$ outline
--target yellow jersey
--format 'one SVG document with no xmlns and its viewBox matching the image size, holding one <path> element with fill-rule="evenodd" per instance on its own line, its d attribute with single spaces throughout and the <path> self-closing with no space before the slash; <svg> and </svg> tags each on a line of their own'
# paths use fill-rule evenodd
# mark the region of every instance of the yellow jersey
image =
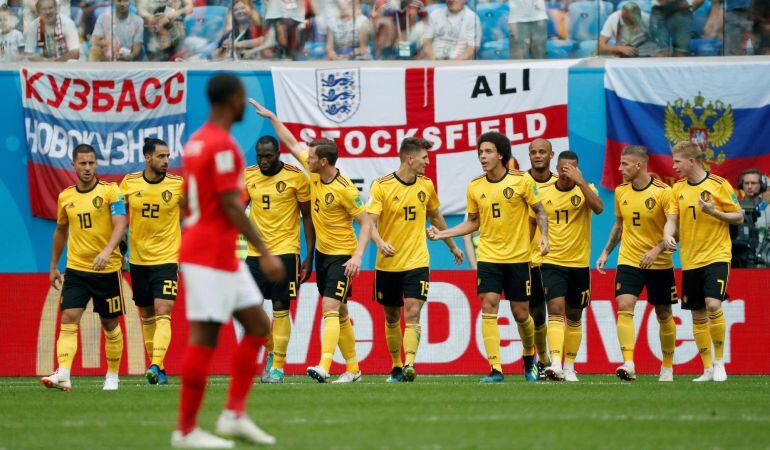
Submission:
<svg viewBox="0 0 770 450">
<path fill-rule="evenodd" d="M 666 216 L 675 214 L 672 198 L 672 189 L 660 180 L 652 178 L 646 187 L 637 190 L 630 182 L 619 185 L 615 190 L 615 213 L 616 217 L 622 218 L 623 227 L 618 260 L 618 264 L 626 265 L 639 268 L 641 260 L 645 254 L 662 241 L 664 227 L 666 222 Z M 665 269 L 673 267 L 671 251 L 665 250 L 658 255 L 650 269 Z"/>
<path fill-rule="evenodd" d="M 535 227 L 535 233 L 531 242 L 531 262 L 533 267 L 539 266 L 542 260 L 541 251 L 538 245 L 541 235 L 539 227 Z M 532 176 L 531 169 L 525 172 L 525 177 L 539 189 L 541 189 L 547 185 L 556 181 L 559 178 L 552 173 L 547 179 L 538 179 Z M 535 217 L 534 211 L 530 209 L 530 217 Z"/>
<path fill-rule="evenodd" d="M 425 234 L 426 212 L 438 210 L 439 203 L 433 182 L 428 178 L 419 174 L 412 183 L 404 183 L 394 172 L 374 181 L 371 187 L 367 212 L 378 215 L 378 231 L 383 239 L 395 247 L 396 253 L 391 257 L 386 257 L 378 252 L 375 267 L 378 270 L 396 272 L 429 266 L 429 256 Z"/>
<path fill-rule="evenodd" d="M 736 195 L 730 184 L 724 179 L 715 175 L 707 173 L 706 178 L 697 184 L 692 184 L 686 179 L 679 180 L 673 185 L 674 213 L 679 215 L 679 235 L 681 251 L 682 268 L 686 270 L 699 268 L 715 262 L 731 262 L 731 239 L 729 233 L 729 225 L 725 222 L 702 212 L 698 203 L 699 198 L 712 202 L 715 206 L 716 210 L 724 212 L 736 212 L 741 210 Z"/>
<path fill-rule="evenodd" d="M 274 254 L 278 255 L 287 254 L 300 254 L 300 212 L 299 203 L 310 202 L 309 182 L 308 178 L 300 168 L 282 162 L 282 167 L 275 175 L 264 175 L 258 165 L 247 167 L 245 171 L 245 180 L 250 203 L 250 219 L 258 231 L 267 248 Z M 248 256 L 260 256 L 259 252 L 249 242 L 248 249 Z"/>
<path fill-rule="evenodd" d="M 125 176 L 119 186 L 128 206 L 129 218 L 129 263 L 140 265 L 178 264 L 179 249 L 181 241 L 180 206 L 183 196 L 183 178 L 169 173 L 157 182 L 151 182 L 146 179 L 143 172 L 137 172 Z"/>
<path fill-rule="evenodd" d="M 589 266 L 591 231 L 590 233 L 591 211 L 585 200 L 585 196 L 578 185 L 566 191 L 560 190 L 555 182 L 540 191 L 541 202 L 548 215 L 548 224 L 550 252 L 542 258 L 542 263 L 570 267 L 580 268 Z M 589 184 L 590 188 L 596 193 L 594 184 Z"/>
<path fill-rule="evenodd" d="M 319 252 L 329 255 L 352 255 L 357 248 L 358 243 L 352 223 L 353 217 L 365 211 L 359 192 L 350 179 L 338 171 L 336 175 L 328 184 L 322 181 L 320 175 L 310 172 L 307 162 L 308 152 L 303 150 L 300 155 L 300 161 L 310 174 L 311 214 L 316 234 L 316 248 Z"/>
<path fill-rule="evenodd" d="M 68 224 L 67 268 L 80 271 L 99 273 L 113 272 L 120 270 L 122 257 L 118 246 L 113 250 L 108 263 L 102 271 L 92 270 L 93 261 L 96 256 L 103 251 L 108 243 L 113 232 L 112 215 L 125 215 L 125 209 L 124 200 L 116 183 L 97 181 L 93 188 L 87 191 L 80 191 L 76 185 L 64 189 L 59 195 L 57 205 L 57 224 L 63 225 Z"/>
<path fill-rule="evenodd" d="M 477 256 L 478 262 L 505 263 L 530 262 L 530 245 L 528 212 L 529 208 L 540 200 L 537 190 L 521 171 L 511 169 L 499 180 L 490 181 L 485 174 L 475 178 L 469 184 L 467 191 L 467 214 L 478 214 L 480 235 Z"/>
</svg>

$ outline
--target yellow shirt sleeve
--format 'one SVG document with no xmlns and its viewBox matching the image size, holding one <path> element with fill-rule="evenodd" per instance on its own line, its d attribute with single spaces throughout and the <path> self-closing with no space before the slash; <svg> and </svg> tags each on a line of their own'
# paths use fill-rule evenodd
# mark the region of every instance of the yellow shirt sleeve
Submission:
<svg viewBox="0 0 770 450">
<path fill-rule="evenodd" d="M 478 214 L 478 205 L 473 194 L 472 189 L 470 184 L 467 189 L 466 199 L 467 203 L 466 209 L 468 214 Z"/>
<path fill-rule="evenodd" d="M 674 215 L 678 214 L 677 206 L 677 202 L 673 198 L 673 189 L 664 189 L 661 195 L 661 201 L 662 207 L 666 215 Z"/>
<path fill-rule="evenodd" d="M 679 211 L 678 188 L 678 184 L 676 184 L 672 187 L 671 194 L 671 201 L 670 210 L 667 211 L 667 214 L 674 215 L 679 215 Z"/>
<path fill-rule="evenodd" d="M 60 194 L 57 201 L 57 224 L 64 225 L 69 223 L 68 217 L 65 209 L 63 206 L 62 195 Z"/>
<path fill-rule="evenodd" d="M 520 194 L 527 204 L 531 206 L 537 204 L 540 200 L 540 194 L 535 188 L 532 182 L 528 178 L 524 177 L 521 183 L 518 184 L 521 186 L 522 191 Z"/>
<path fill-rule="evenodd" d="M 310 202 L 310 186 L 308 178 L 304 173 L 297 173 L 297 180 L 296 197 L 298 202 Z"/>
<path fill-rule="evenodd" d="M 616 189 L 614 193 L 614 212 L 616 217 L 622 217 L 622 215 L 619 206 L 618 194 L 619 194 L 618 190 Z"/>
<path fill-rule="evenodd" d="M 736 212 L 741 210 L 740 206 L 739 206 L 737 197 L 731 185 L 726 182 L 721 183 L 721 188 L 717 192 L 716 200 L 718 201 L 717 206 L 725 212 Z"/>
<path fill-rule="evenodd" d="M 119 186 L 119 189 L 125 198 L 128 190 L 128 185 L 127 176 L 123 178 Z"/>
<path fill-rule="evenodd" d="M 367 210 L 360 197 L 358 190 L 355 186 L 350 186 L 344 189 L 343 200 L 343 205 L 350 216 L 355 216 Z"/>
<path fill-rule="evenodd" d="M 427 211 L 434 211 L 439 208 L 440 204 L 437 194 L 435 190 L 435 187 L 432 181 L 426 181 L 429 191 L 429 198 L 426 207 Z"/>
<path fill-rule="evenodd" d="M 380 215 L 383 209 L 382 200 L 382 192 L 379 181 L 375 180 L 372 184 L 370 190 L 370 195 L 368 204 L 366 207 L 367 212 L 376 215 Z"/>
</svg>

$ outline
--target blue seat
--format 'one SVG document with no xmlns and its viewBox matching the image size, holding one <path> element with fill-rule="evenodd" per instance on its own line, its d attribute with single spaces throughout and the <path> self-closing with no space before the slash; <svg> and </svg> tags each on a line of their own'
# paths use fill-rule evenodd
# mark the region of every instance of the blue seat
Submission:
<svg viewBox="0 0 770 450">
<path fill-rule="evenodd" d="M 326 43 L 317 41 L 310 41 L 305 43 L 303 51 L 297 56 L 296 60 L 321 60 L 326 59 Z"/>
<path fill-rule="evenodd" d="M 632 0 L 639 6 L 641 11 L 645 13 L 650 14 L 652 9 L 652 4 L 651 0 Z M 623 6 L 629 1 L 625 0 L 617 4 L 616 10 L 621 10 Z"/>
<path fill-rule="evenodd" d="M 564 10 L 564 5 L 562 2 L 552 1 L 546 3 L 546 9 L 551 9 Z"/>
<path fill-rule="evenodd" d="M 508 59 L 509 55 L 509 39 L 501 39 L 496 41 L 482 42 L 481 47 L 477 56 L 478 59 L 487 60 L 499 60 Z"/>
<path fill-rule="evenodd" d="M 204 38 L 210 42 L 217 43 L 219 39 L 224 33 L 225 24 L 228 8 L 221 6 L 205 6 L 203 7 L 195 7 L 192 14 L 186 17 L 184 21 L 187 37 L 193 36 Z"/>
<path fill-rule="evenodd" d="M 598 42 L 597 40 L 586 40 L 578 43 L 575 53 L 575 58 L 584 58 L 596 55 Z"/>
<path fill-rule="evenodd" d="M 710 14 L 711 6 L 711 0 L 706 0 L 697 10 L 693 12 L 692 29 L 692 34 L 693 38 L 698 38 L 702 36 L 704 28 Z"/>
<path fill-rule="evenodd" d="M 565 40 L 549 39 L 546 43 L 546 59 L 565 59 L 570 57 L 573 50 L 575 46 L 574 42 L 570 40 Z"/>
<path fill-rule="evenodd" d="M 482 42 L 487 42 L 498 41 L 509 37 L 508 23 L 509 7 L 507 3 L 480 3 L 477 7 L 476 12 L 479 17 L 482 29 Z"/>
<path fill-rule="evenodd" d="M 569 5 L 568 15 L 570 20 L 570 35 L 572 39 L 576 41 L 597 40 L 601 28 L 614 9 L 614 5 L 607 1 L 579 1 Z"/>
<path fill-rule="evenodd" d="M 702 38 L 698 39 L 691 39 L 690 46 L 691 53 L 695 56 L 718 56 L 722 54 L 722 40 L 717 38 Z"/>
</svg>

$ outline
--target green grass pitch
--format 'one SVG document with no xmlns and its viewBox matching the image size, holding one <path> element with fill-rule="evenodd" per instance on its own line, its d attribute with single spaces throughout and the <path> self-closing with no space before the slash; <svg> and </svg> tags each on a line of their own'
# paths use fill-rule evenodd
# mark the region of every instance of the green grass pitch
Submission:
<svg viewBox="0 0 770 450">
<path fill-rule="evenodd" d="M 659 384 L 653 376 L 642 376 L 634 383 L 621 383 L 612 376 L 582 375 L 580 384 L 550 383 L 526 384 L 521 375 L 509 375 L 506 384 L 478 385 L 476 376 L 419 376 L 415 383 L 386 384 L 382 375 L 365 375 L 362 383 L 351 385 L 320 385 L 304 377 L 288 377 L 285 385 L 255 385 L 249 400 L 249 413 L 255 421 L 278 439 L 277 448 L 306 449 L 388 449 L 569 448 L 770 448 L 770 376 L 731 376 L 726 383 L 692 384 L 690 376 L 679 375 L 673 384 Z M 72 392 L 46 390 L 33 378 L 0 378 L 0 449 L 52 448 L 59 449 L 135 448 L 140 449 L 167 448 L 175 422 L 178 397 L 178 378 L 172 378 L 170 386 L 149 386 L 139 377 L 123 377 L 119 392 L 102 392 L 100 378 L 75 377 Z M 225 399 L 228 379 L 224 377 L 212 377 L 198 424 L 211 431 Z"/>
</svg>

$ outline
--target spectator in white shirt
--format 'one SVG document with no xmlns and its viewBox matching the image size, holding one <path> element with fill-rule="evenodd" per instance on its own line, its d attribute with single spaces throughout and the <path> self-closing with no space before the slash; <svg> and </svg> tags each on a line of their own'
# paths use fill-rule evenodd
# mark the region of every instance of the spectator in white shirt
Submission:
<svg viewBox="0 0 770 450">
<path fill-rule="evenodd" d="M 337 10 L 326 20 L 327 30 L 327 56 L 328 60 L 355 59 L 371 59 L 369 48 L 369 41 L 370 27 L 369 20 L 358 11 L 354 11 L 352 0 L 337 0 Z"/>
<path fill-rule="evenodd" d="M 476 49 L 480 46 L 481 36 L 481 26 L 479 18 L 475 12 L 465 6 L 466 0 L 447 0 L 447 7 L 435 10 L 429 16 L 429 24 L 423 37 L 423 50 L 427 59 L 434 60 L 468 60 L 473 59 Z"/>
<path fill-rule="evenodd" d="M 63 61 L 78 59 L 80 42 L 77 28 L 70 18 L 58 13 L 58 8 L 55 0 L 39 0 L 36 6 L 39 17 L 32 22 L 26 33 L 25 51 L 30 61 Z"/>
<path fill-rule="evenodd" d="M 25 44 L 23 35 L 19 30 L 15 28 L 19 19 L 5 4 L 0 9 L 0 62 L 8 62 L 17 61 L 23 53 L 23 49 Z"/>
<path fill-rule="evenodd" d="M 523 59 L 528 57 L 534 59 L 546 59 L 547 23 L 548 17 L 544 0 L 508 0 L 509 8 L 509 16 L 508 21 L 510 36 L 509 54 L 511 59 Z"/>
<path fill-rule="evenodd" d="M 114 0 L 115 7 L 114 16 L 108 12 L 103 13 L 97 20 L 92 36 L 89 60 L 94 61 L 110 61 L 114 59 L 122 61 L 135 61 L 139 59 L 143 43 L 144 29 L 144 21 L 137 15 L 129 12 L 130 0 Z"/>
<path fill-rule="evenodd" d="M 650 16 L 642 12 L 637 4 L 633 2 L 629 2 L 623 5 L 622 9 L 611 14 L 605 23 L 600 33 L 598 49 L 600 54 L 607 55 L 614 55 L 620 57 L 651 57 L 657 54 L 658 48 L 651 36 L 649 30 Z M 614 45 L 610 45 L 610 41 L 614 41 Z"/>
</svg>

